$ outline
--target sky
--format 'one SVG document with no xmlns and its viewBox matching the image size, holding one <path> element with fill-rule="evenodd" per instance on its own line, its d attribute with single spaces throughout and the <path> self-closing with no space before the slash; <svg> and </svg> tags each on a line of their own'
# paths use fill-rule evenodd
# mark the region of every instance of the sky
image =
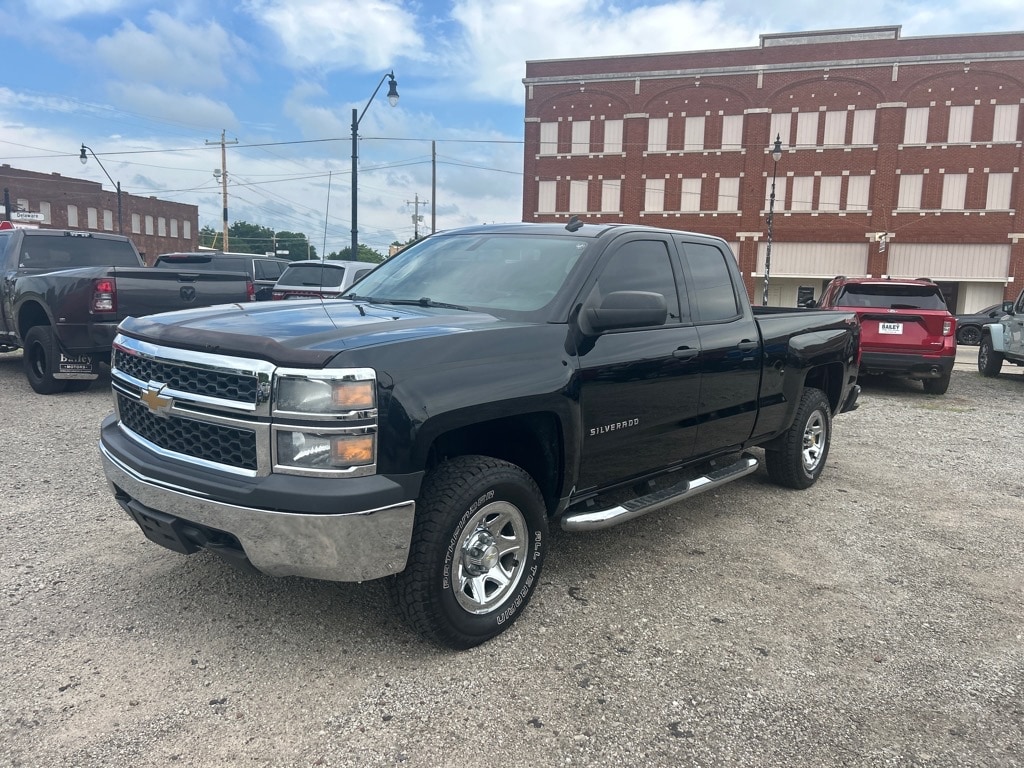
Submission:
<svg viewBox="0 0 1024 768">
<path fill-rule="evenodd" d="M 1024 3 L 1019 0 L 862 0 L 856 3 L 715 1 L 709 2 L 644 2 L 640 0 L 473 0 L 404 2 L 371 0 L 0 0 L 0 43 L 4 64 L 0 80 L 0 162 L 17 168 L 89 179 L 113 190 L 108 174 L 125 192 L 198 205 L 200 226 L 222 229 L 222 187 L 212 171 L 221 169 L 221 135 L 227 139 L 228 219 L 305 234 L 321 253 L 342 250 L 351 240 L 352 109 L 359 111 L 358 241 L 386 254 L 389 243 L 429 233 L 433 215 L 438 229 L 522 219 L 525 61 L 756 46 L 761 34 L 900 24 L 902 37 L 1024 30 Z M 398 81 L 399 103 L 391 108 L 386 97 L 388 72 Z M 100 160 L 80 164 L 79 149 L 84 142 Z"/>
</svg>

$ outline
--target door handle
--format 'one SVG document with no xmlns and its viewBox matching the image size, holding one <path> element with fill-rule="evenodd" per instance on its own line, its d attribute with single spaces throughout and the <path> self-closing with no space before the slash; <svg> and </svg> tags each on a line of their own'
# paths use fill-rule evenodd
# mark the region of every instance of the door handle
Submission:
<svg viewBox="0 0 1024 768">
<path fill-rule="evenodd" d="M 739 350 L 743 352 L 747 352 L 754 351 L 760 347 L 759 342 L 755 341 L 744 340 L 740 342 L 737 346 Z"/>
<path fill-rule="evenodd" d="M 700 352 L 699 348 L 679 347 L 673 353 L 673 357 L 682 360 L 688 360 L 696 358 Z"/>
</svg>

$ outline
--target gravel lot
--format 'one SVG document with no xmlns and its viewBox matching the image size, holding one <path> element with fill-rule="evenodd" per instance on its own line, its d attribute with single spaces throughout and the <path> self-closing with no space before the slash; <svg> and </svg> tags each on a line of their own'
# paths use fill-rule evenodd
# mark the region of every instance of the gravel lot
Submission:
<svg viewBox="0 0 1024 768">
<path fill-rule="evenodd" d="M 529 766 L 1023 766 L 1024 762 L 1024 456 L 1020 439 L 1024 380 L 1016 368 L 988 381 L 969 366 L 976 348 L 965 348 L 947 396 L 926 396 L 917 383 L 867 381 L 860 410 L 837 419 L 829 464 L 817 486 L 801 493 L 771 486 L 763 470 L 723 489 L 605 532 L 571 535 L 554 531 L 541 589 L 513 629 L 483 647 L 457 654 L 428 647 L 396 620 L 380 583 L 344 584 L 242 575 L 208 554 L 183 557 L 149 544 L 108 494 L 97 456 L 98 421 L 111 410 L 107 380 L 82 393 L 36 397 L 23 379 L 20 354 L 0 355 L 2 583 L 0 766 L 95 766 Z"/>
</svg>

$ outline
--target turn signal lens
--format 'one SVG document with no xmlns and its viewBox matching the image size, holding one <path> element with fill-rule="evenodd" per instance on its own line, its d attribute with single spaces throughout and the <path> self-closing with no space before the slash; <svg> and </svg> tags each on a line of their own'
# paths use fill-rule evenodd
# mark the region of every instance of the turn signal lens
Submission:
<svg viewBox="0 0 1024 768">
<path fill-rule="evenodd" d="M 954 324 L 952 320 L 944 320 L 943 325 L 942 336 L 951 336 L 953 328 L 953 324 Z"/>
<path fill-rule="evenodd" d="M 361 435 L 359 436 L 343 436 L 333 438 L 331 448 L 332 464 L 339 467 L 364 465 L 373 463 L 374 455 L 374 435 Z"/>
</svg>

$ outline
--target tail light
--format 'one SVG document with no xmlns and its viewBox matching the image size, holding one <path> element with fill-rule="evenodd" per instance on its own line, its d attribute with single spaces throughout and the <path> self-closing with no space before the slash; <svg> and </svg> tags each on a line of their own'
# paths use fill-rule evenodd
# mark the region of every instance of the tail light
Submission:
<svg viewBox="0 0 1024 768">
<path fill-rule="evenodd" d="M 101 278 L 93 281 L 93 294 L 90 307 L 92 312 L 116 312 L 116 286 L 114 278 Z"/>
<path fill-rule="evenodd" d="M 944 320 L 942 330 L 942 336 L 952 336 L 955 326 L 955 319 L 952 318 Z"/>
<path fill-rule="evenodd" d="M 252 302 L 256 300 L 256 294 L 255 285 L 252 280 L 247 280 L 247 293 L 248 301 Z"/>
</svg>

